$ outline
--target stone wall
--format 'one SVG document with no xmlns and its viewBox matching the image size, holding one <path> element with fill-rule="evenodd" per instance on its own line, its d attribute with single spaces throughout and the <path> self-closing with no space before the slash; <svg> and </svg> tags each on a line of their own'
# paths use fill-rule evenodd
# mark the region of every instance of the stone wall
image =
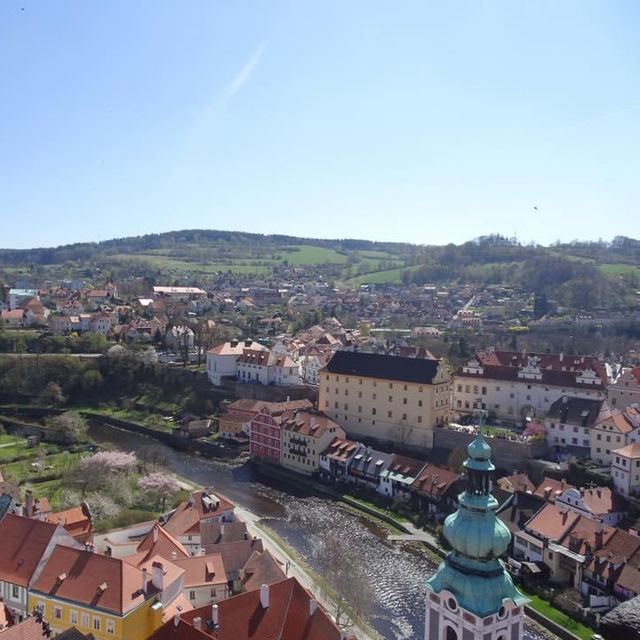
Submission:
<svg viewBox="0 0 640 640">
<path fill-rule="evenodd" d="M 492 461 L 498 469 L 506 471 L 522 468 L 524 460 L 530 458 L 540 458 L 547 454 L 548 447 L 546 442 L 527 443 L 503 438 L 486 436 L 486 439 L 492 450 Z M 443 449 L 449 451 L 459 447 L 465 450 L 474 437 L 468 433 L 451 429 L 440 428 L 434 431 L 434 449 Z"/>
</svg>

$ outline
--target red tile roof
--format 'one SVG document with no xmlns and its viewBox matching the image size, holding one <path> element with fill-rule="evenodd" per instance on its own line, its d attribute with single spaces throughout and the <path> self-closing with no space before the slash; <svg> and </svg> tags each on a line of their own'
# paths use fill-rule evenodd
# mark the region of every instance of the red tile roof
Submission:
<svg viewBox="0 0 640 640">
<path fill-rule="evenodd" d="M 434 500 L 440 500 L 449 489 L 458 479 L 459 475 L 447 468 L 441 467 L 431 463 L 427 463 L 422 470 L 417 478 L 411 483 L 411 488 L 419 494 L 430 498 Z"/>
<path fill-rule="evenodd" d="M 125 559 L 135 566 L 141 567 L 143 563 L 148 562 L 153 557 L 157 555 L 167 560 L 173 561 L 176 558 L 188 558 L 189 554 L 181 543 L 177 540 L 167 531 L 161 527 L 158 523 L 154 523 L 152 528 L 140 543 L 135 554 Z"/>
<path fill-rule="evenodd" d="M 289 578 L 269 586 L 269 605 L 266 609 L 261 605 L 260 590 L 249 592 L 218 602 L 218 627 L 208 632 L 210 637 L 216 640 L 339 640 L 341 632 L 322 607 L 317 604 L 312 614 L 310 603 L 312 596 L 295 578 Z M 197 617 L 201 618 L 203 629 L 207 629 L 207 624 L 211 619 L 211 605 L 187 613 L 182 617 L 190 623 Z M 162 640 L 162 636 L 158 637 L 154 635 L 149 640 Z"/>
<path fill-rule="evenodd" d="M 28 617 L 23 621 L 0 632 L 0 637 L 3 640 L 40 640 L 51 637 L 51 634 L 46 632 L 41 621 L 39 621 L 34 617 Z"/>
<path fill-rule="evenodd" d="M 172 514 L 164 526 L 167 532 L 176 537 L 188 534 L 199 534 L 199 520 L 210 518 L 217 515 L 221 515 L 230 510 L 234 509 L 235 505 L 231 502 L 219 494 L 215 494 L 209 490 L 193 492 L 189 500 L 181 503 Z"/>
<path fill-rule="evenodd" d="M 95 553 L 57 546 L 44 567 L 40 576 L 33 586 L 34 591 L 121 614 L 125 614 L 145 600 L 145 596 L 142 592 L 142 572 L 123 560 L 100 555 Z"/>
<path fill-rule="evenodd" d="M 327 416 L 321 413 L 306 411 L 298 411 L 294 412 L 288 411 L 283 414 L 279 420 L 281 426 L 284 430 L 291 431 L 307 436 L 318 438 L 322 437 L 325 433 L 332 430 L 336 433 L 336 437 L 344 437 L 345 433 L 341 427 Z"/>
<path fill-rule="evenodd" d="M 519 474 L 515 474 L 498 479 L 497 483 L 499 487 L 505 490 L 513 492 L 529 492 L 534 493 L 537 489 L 526 473 L 521 473 Z"/>
<path fill-rule="evenodd" d="M 554 504 L 548 503 L 533 516 L 525 525 L 526 530 L 537 534 L 539 537 L 555 541 L 559 540 L 574 526 L 581 516 L 566 509 L 560 509 Z"/>
<path fill-rule="evenodd" d="M 357 442 L 348 440 L 343 438 L 335 438 L 321 455 L 333 460 L 340 462 L 346 462 L 355 450 L 358 444 Z"/>
<path fill-rule="evenodd" d="M 535 490 L 533 494 L 550 502 L 555 502 L 556 495 L 563 493 L 566 489 L 577 488 L 566 482 L 566 479 L 559 480 L 545 476 L 539 486 Z"/>
<path fill-rule="evenodd" d="M 227 581 L 227 577 L 221 553 L 214 554 L 204 555 L 173 560 L 172 563 L 184 570 L 184 588 L 192 588 L 210 585 L 226 585 Z"/>
<path fill-rule="evenodd" d="M 57 528 L 54 524 L 11 514 L 7 514 L 0 522 L 0 580 L 21 586 L 26 587 L 31 579 L 43 555 Z"/>
<path fill-rule="evenodd" d="M 91 519 L 82 506 L 78 506 L 56 513 L 51 513 L 46 516 L 46 520 L 53 524 L 59 524 L 65 528 L 73 537 L 84 540 L 88 538 L 92 529 Z"/>
</svg>

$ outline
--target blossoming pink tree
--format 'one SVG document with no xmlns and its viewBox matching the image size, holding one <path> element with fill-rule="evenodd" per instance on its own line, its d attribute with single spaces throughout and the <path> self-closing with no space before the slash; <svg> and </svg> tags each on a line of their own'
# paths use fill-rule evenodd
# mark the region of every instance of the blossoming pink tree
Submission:
<svg viewBox="0 0 640 640">
<path fill-rule="evenodd" d="M 155 472 L 145 476 L 141 477 L 138 481 L 137 485 L 140 490 L 146 492 L 156 503 L 161 502 L 161 510 L 165 511 L 166 502 L 167 498 L 175 496 L 181 489 L 180 485 L 175 476 L 161 472 Z"/>
</svg>

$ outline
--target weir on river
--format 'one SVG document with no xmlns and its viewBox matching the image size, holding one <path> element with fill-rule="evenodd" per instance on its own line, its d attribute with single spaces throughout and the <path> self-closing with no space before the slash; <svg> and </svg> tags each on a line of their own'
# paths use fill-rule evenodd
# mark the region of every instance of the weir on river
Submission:
<svg viewBox="0 0 640 640">
<path fill-rule="evenodd" d="M 435 563 L 423 553 L 385 541 L 386 531 L 358 516 L 332 500 L 298 494 L 289 488 L 279 487 L 264 478 L 257 478 L 249 465 L 235 467 L 217 460 L 203 458 L 180 452 L 148 438 L 102 425 L 93 424 L 89 433 L 98 443 L 136 452 L 139 457 L 157 456 L 158 461 L 179 475 L 200 485 L 211 486 L 235 502 L 263 518 L 264 522 L 304 558 L 313 569 L 314 563 L 312 550 L 327 531 L 338 532 L 346 553 L 358 558 L 374 595 L 369 623 L 385 640 L 423 640 L 424 632 L 426 580 L 436 569 Z M 549 637 L 531 626 L 525 626 L 524 636 L 525 640 L 544 640 Z"/>
</svg>

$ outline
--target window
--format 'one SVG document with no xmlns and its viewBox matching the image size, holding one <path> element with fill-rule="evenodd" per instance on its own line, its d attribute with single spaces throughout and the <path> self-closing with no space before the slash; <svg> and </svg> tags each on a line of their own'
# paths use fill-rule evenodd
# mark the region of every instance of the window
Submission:
<svg viewBox="0 0 640 640">
<path fill-rule="evenodd" d="M 195 590 L 190 590 L 189 595 L 189 599 L 191 600 L 195 600 L 196 596 L 196 594 Z"/>
<path fill-rule="evenodd" d="M 377 399 L 377 397 L 376 393 L 373 393 L 372 395 L 372 399 L 375 400 Z"/>
<path fill-rule="evenodd" d="M 69 613 L 70 613 L 70 622 L 73 626 L 78 624 L 78 614 L 77 610 L 71 609 Z"/>
<path fill-rule="evenodd" d="M 344 409 L 345 411 L 348 410 L 348 405 L 346 402 L 344 405 Z"/>
<path fill-rule="evenodd" d="M 362 406 L 358 406 L 358 413 L 362 413 Z"/>
<path fill-rule="evenodd" d="M 406 421 L 407 419 L 407 414 L 405 413 L 406 414 L 402 414 L 402 420 Z"/>
<path fill-rule="evenodd" d="M 422 400 L 418 400 L 418 406 L 421 407 L 423 406 Z"/>
<path fill-rule="evenodd" d="M 12 598 L 14 599 L 18 599 L 19 597 L 19 586 L 14 584 L 12 584 Z"/>
<path fill-rule="evenodd" d="M 403 404 L 406 405 L 407 403 L 407 398 L 403 398 Z"/>
<path fill-rule="evenodd" d="M 102 630 L 101 629 L 101 618 L 99 617 L 94 616 L 93 619 L 93 630 L 98 631 Z"/>
<path fill-rule="evenodd" d="M 389 389 L 393 389 L 393 383 L 389 383 Z"/>
<path fill-rule="evenodd" d="M 62 619 L 62 608 L 58 606 L 54 606 L 53 611 L 53 615 L 55 619 L 60 620 Z"/>
<path fill-rule="evenodd" d="M 392 411 L 388 411 L 388 418 L 392 418 Z"/>
<path fill-rule="evenodd" d="M 345 389 L 344 391 L 344 395 L 347 396 L 348 396 L 348 389 Z"/>
<path fill-rule="evenodd" d="M 462 385 L 460 384 L 457 385 L 457 390 L 458 392 L 462 392 Z"/>
<path fill-rule="evenodd" d="M 81 626 L 85 628 L 89 628 L 89 615 L 86 613 L 81 613 Z"/>
<path fill-rule="evenodd" d="M 388 400 L 390 403 L 393 402 L 393 396 L 389 396 L 388 399 Z"/>
<path fill-rule="evenodd" d="M 372 415 L 376 415 L 376 408 L 373 408 L 372 411 Z"/>
<path fill-rule="evenodd" d="M 420 414 L 417 418 L 417 422 L 420 423 L 422 423 L 422 417 Z"/>
<path fill-rule="evenodd" d="M 115 632 L 115 625 L 113 620 L 107 618 L 106 623 L 106 630 L 108 634 L 114 634 Z"/>
</svg>

